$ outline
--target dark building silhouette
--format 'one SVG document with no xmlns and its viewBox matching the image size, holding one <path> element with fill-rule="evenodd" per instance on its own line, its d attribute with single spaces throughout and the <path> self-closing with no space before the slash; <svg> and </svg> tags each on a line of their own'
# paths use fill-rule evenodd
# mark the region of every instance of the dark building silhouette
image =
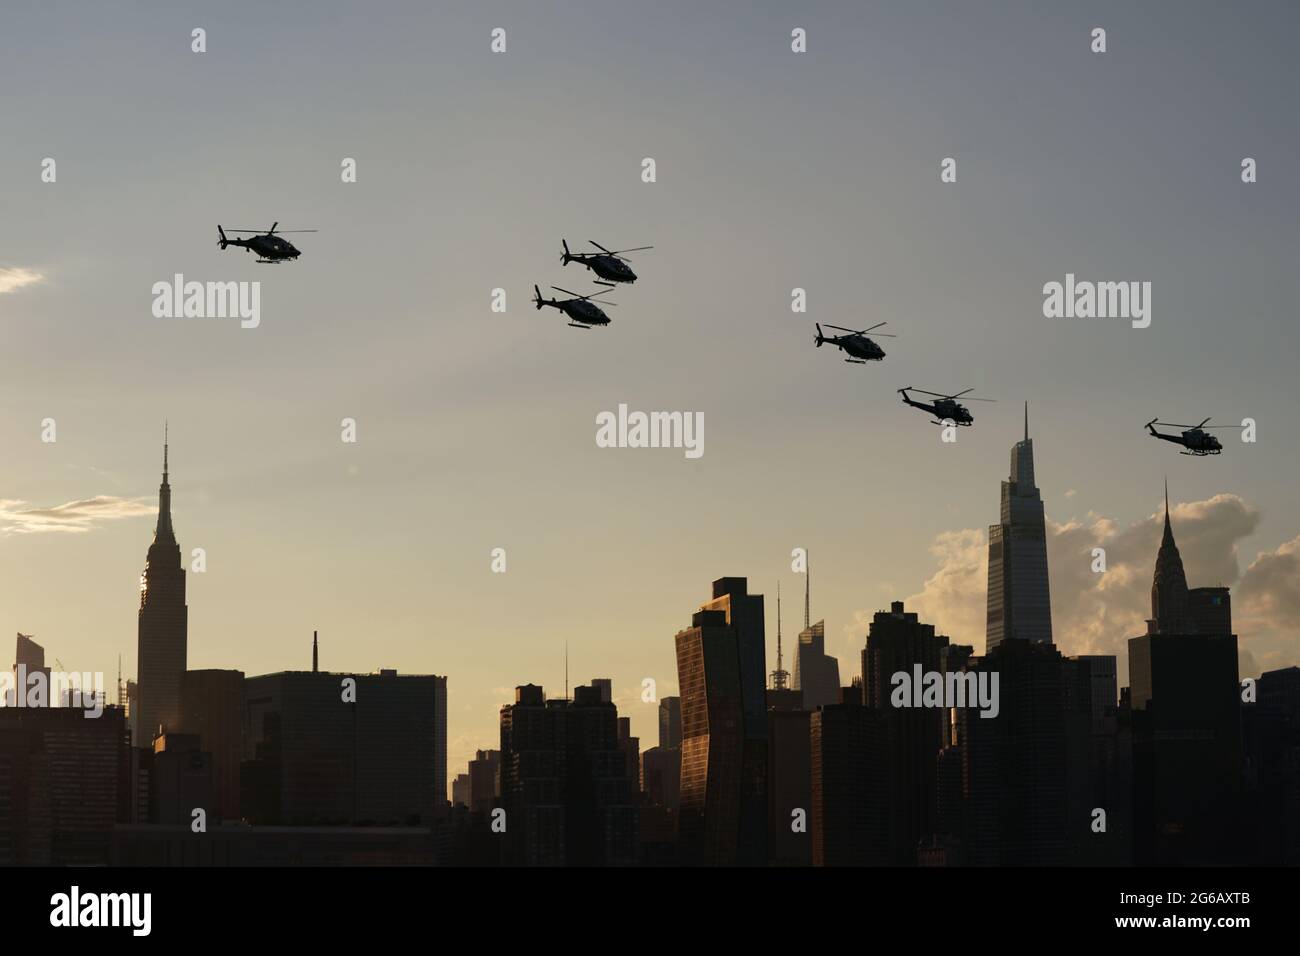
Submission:
<svg viewBox="0 0 1300 956">
<path fill-rule="evenodd" d="M 998 677 L 999 712 L 996 717 L 982 717 L 978 707 L 953 708 L 963 765 L 964 835 L 967 862 L 979 866 L 1047 866 L 1067 863 L 1070 826 L 1086 826 L 1088 821 L 1069 821 L 1067 763 L 1070 759 L 1063 660 L 1055 645 L 1009 638 L 982 657 L 971 657 L 962 664 L 963 673 Z"/>
<path fill-rule="evenodd" d="M 16 694 L 25 694 L 32 682 L 32 675 L 43 674 L 47 695 L 52 687 L 51 678 L 51 669 L 45 665 L 45 654 L 43 646 L 37 643 L 32 636 L 17 633 L 15 659 L 13 670 L 15 677 L 13 690 L 5 692 L 5 706 L 14 706 Z M 53 701 L 48 702 L 53 705 Z"/>
<path fill-rule="evenodd" d="M 1255 859 L 1259 864 L 1276 866 L 1300 864 L 1300 667 L 1291 667 L 1263 673 L 1257 681 L 1257 701 L 1242 707 L 1249 802 L 1245 818 L 1254 823 L 1253 841 L 1256 848 Z"/>
<path fill-rule="evenodd" d="M 239 820 L 241 813 L 240 765 L 243 759 L 243 696 L 245 675 L 242 671 L 206 669 L 184 672 L 182 684 L 182 714 L 178 730 L 198 736 L 201 750 L 210 754 L 215 791 L 214 820 Z"/>
<path fill-rule="evenodd" d="M 810 571 L 805 574 L 805 599 L 804 626 L 798 637 L 792 687 L 802 693 L 802 709 L 811 711 L 821 706 L 839 702 L 840 680 L 838 660 L 825 652 L 825 621 L 810 623 Z"/>
<path fill-rule="evenodd" d="M 1116 658 L 1108 655 L 1084 655 L 1062 661 L 1068 754 L 1067 773 L 1068 806 L 1067 811 L 1068 862 L 1074 866 L 1120 866 L 1132 863 L 1133 819 L 1132 743 L 1128 720 L 1121 720 L 1117 704 Z M 1096 810 L 1104 811 L 1104 817 L 1093 823 Z"/>
<path fill-rule="evenodd" d="M 891 701 L 894 675 L 903 673 L 912 678 L 917 665 L 924 672 L 941 672 L 943 664 L 942 652 L 949 642 L 947 637 L 935 634 L 934 626 L 920 622 L 916 613 L 905 611 L 903 602 L 892 602 L 890 611 L 875 612 L 862 655 L 862 683 L 865 706 L 884 715 L 889 737 L 887 762 L 873 770 L 888 779 L 891 787 L 891 833 L 893 840 L 892 863 L 911 866 L 916 860 L 916 846 L 922 837 L 935 831 L 935 806 L 937 759 L 942 746 L 948 712 L 946 708 L 926 707 L 896 708 Z"/>
<path fill-rule="evenodd" d="M 1134 733 L 1135 861 L 1145 866 L 1236 862 L 1240 860 L 1243 776 L 1237 646 L 1223 589 L 1202 592 L 1195 618 L 1180 555 L 1175 544 L 1166 496 L 1165 525 L 1152 585 L 1152 615 L 1146 634 L 1128 641 L 1131 707 Z M 1199 623 L 1228 629 L 1217 633 L 1197 633 Z"/>
<path fill-rule="evenodd" d="M 718 865 L 766 865 L 769 806 L 766 793 L 768 756 L 764 611 L 762 596 L 748 594 L 746 578 L 726 577 L 713 581 L 713 599 L 702 606 L 689 630 L 677 634 L 676 643 L 682 715 L 682 779 L 680 831 L 683 852 L 700 862 Z"/>
<path fill-rule="evenodd" d="M 619 745 L 617 708 L 599 686 L 576 686 L 572 700 L 545 700 L 542 688 L 532 684 L 516 687 L 516 703 L 501 708 L 501 804 L 505 812 L 504 861 L 512 865 L 545 866 L 632 865 L 639 857 L 638 815 L 625 766 L 626 751 Z"/>
<path fill-rule="evenodd" d="M 245 815 L 258 824 L 347 824 L 414 825 L 430 821 L 446 807 L 446 677 L 431 675 L 399 675 L 392 669 L 372 674 L 286 672 L 246 678 L 244 689 L 245 762 L 240 770 Z M 345 681 L 355 681 L 355 702 L 344 699 Z"/>
<path fill-rule="evenodd" d="M 1053 643 L 1043 501 L 1035 483 L 1033 445 L 1029 437 L 1026 405 L 1024 439 L 1013 446 L 1009 479 L 1001 484 L 1001 523 L 989 526 L 989 547 L 986 648 L 989 652 L 1005 640 L 1016 638 L 1037 643 Z"/>
<path fill-rule="evenodd" d="M 738 843 L 741 837 L 741 768 L 745 743 L 738 634 L 723 611 L 700 610 L 693 617 L 692 627 L 676 634 L 676 653 L 682 705 L 681 790 L 680 798 L 679 841 L 682 862 L 694 865 L 733 865 L 738 862 Z"/>
<path fill-rule="evenodd" d="M 451 801 L 453 806 L 469 807 L 471 798 L 470 793 L 470 776 L 468 772 L 459 774 L 451 782 Z"/>
<path fill-rule="evenodd" d="M 500 750 L 478 750 L 474 759 L 468 763 L 468 778 L 469 786 L 466 804 L 473 811 L 479 813 L 487 813 L 495 806 L 500 795 Z"/>
<path fill-rule="evenodd" d="M 650 803 L 677 812 L 680 801 L 681 765 L 681 750 L 677 748 L 653 747 L 641 753 L 641 777 L 643 792 Z"/>
<path fill-rule="evenodd" d="M 629 792 L 635 800 L 641 791 L 641 780 L 640 776 L 641 762 L 639 737 L 633 736 L 630 729 L 630 717 L 619 717 L 617 723 L 617 733 L 618 745 L 624 756 L 623 763 L 629 786 Z"/>
<path fill-rule="evenodd" d="M 890 782 L 882 768 L 887 767 L 889 747 L 888 730 L 884 713 L 863 706 L 861 685 L 842 689 L 841 703 L 824 706 L 810 716 L 810 755 L 812 809 L 810 824 L 813 863 L 817 866 L 880 866 L 889 864 L 893 842 L 890 835 Z"/>
<path fill-rule="evenodd" d="M 769 745 L 768 755 L 769 839 L 770 862 L 780 866 L 806 866 L 812 864 L 812 841 L 810 832 L 812 813 L 811 716 L 802 706 L 802 692 L 790 689 L 768 689 Z M 797 831 L 793 826 L 796 812 L 800 814 L 802 825 Z"/>
<path fill-rule="evenodd" d="M 195 821 L 194 810 L 203 810 L 204 827 L 217 825 L 216 800 L 216 783 L 212 754 L 201 749 L 199 736 L 193 734 L 166 733 L 155 738 L 150 786 L 151 790 L 151 822 L 159 824 L 182 824 L 190 827 Z"/>
<path fill-rule="evenodd" d="M 138 675 L 137 698 L 133 705 L 133 742 L 135 746 L 149 748 L 159 728 L 174 730 L 180 729 L 182 682 L 187 660 L 187 609 L 185 601 L 185 576 L 180 550 L 172 526 L 167 444 L 165 438 L 163 477 L 159 492 L 159 510 L 154 540 L 148 551 L 146 567 L 141 577 L 141 595 L 138 619 Z"/>
<path fill-rule="evenodd" d="M 123 711 L 110 705 L 97 718 L 80 708 L 28 707 L 0 707 L 0 860 L 20 865 L 104 865 L 109 861 L 110 839 L 114 824 L 129 820 L 129 740 Z"/>
<path fill-rule="evenodd" d="M 659 703 L 659 746 L 663 748 L 675 749 L 680 748 L 682 735 L 680 697 L 663 697 Z"/>
</svg>

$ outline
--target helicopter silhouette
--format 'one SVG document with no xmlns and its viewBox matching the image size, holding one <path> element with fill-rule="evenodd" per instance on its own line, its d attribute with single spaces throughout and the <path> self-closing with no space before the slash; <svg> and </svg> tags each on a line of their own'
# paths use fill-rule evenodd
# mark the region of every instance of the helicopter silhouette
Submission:
<svg viewBox="0 0 1300 956">
<path fill-rule="evenodd" d="M 231 229 L 231 233 L 249 233 L 253 234 L 251 239 L 229 239 L 222 226 L 218 224 L 219 237 L 218 246 L 223 250 L 232 245 L 254 251 L 259 257 L 256 262 L 273 264 L 278 262 L 296 260 L 301 253 L 292 243 L 279 237 L 285 233 L 277 233 L 278 221 L 267 231 L 240 229 Z M 318 231 L 317 230 L 296 230 L 284 231 L 297 233 Z"/>
<path fill-rule="evenodd" d="M 905 404 L 927 411 L 936 418 L 935 424 L 942 425 L 949 421 L 960 426 L 969 426 L 973 424 L 973 416 L 966 407 L 955 400 L 965 395 L 974 389 L 969 389 L 953 394 L 943 394 L 917 389 L 910 386 L 898 390 Z M 909 396 L 908 392 L 916 392 L 920 394 L 934 396 L 936 400 L 932 404 L 914 400 Z M 991 402 L 996 400 L 971 397 L 966 400 Z"/>
<path fill-rule="evenodd" d="M 571 262 L 577 262 L 585 266 L 601 279 L 619 283 L 631 283 L 636 281 L 637 277 L 622 254 L 626 252 L 644 251 L 655 248 L 650 246 L 614 251 L 609 250 L 592 240 L 587 241 L 602 252 L 596 253 L 571 253 L 566 241 L 562 239 L 563 252 L 561 257 L 562 267 Z"/>
<path fill-rule="evenodd" d="M 552 307 L 569 317 L 569 326 L 585 330 L 592 326 L 606 326 L 611 321 L 600 306 L 612 306 L 616 303 L 602 301 L 598 303 L 594 301 L 595 297 L 605 294 L 613 285 L 605 282 L 595 282 L 605 288 L 587 295 L 582 295 L 557 287 L 551 286 L 554 290 L 574 297 L 566 300 L 555 299 L 543 299 L 540 294 L 540 289 L 535 284 L 535 306 L 539 310 L 546 306 Z"/>
<path fill-rule="evenodd" d="M 1222 446 L 1218 438 L 1209 433 L 1205 426 L 1212 419 L 1208 417 L 1196 426 L 1189 426 L 1160 422 L 1154 419 L 1145 426 L 1153 437 L 1184 446 L 1187 449 L 1179 454 L 1199 456 L 1221 454 Z M 1155 425 L 1184 429 L 1179 435 L 1161 433 L 1156 430 Z M 1231 426 L 1216 426 L 1226 428 Z"/>
<path fill-rule="evenodd" d="M 847 334 L 827 337 L 823 335 L 821 324 L 816 324 L 817 333 L 814 340 L 816 347 L 821 347 L 825 342 L 834 345 L 849 356 L 844 361 L 857 364 L 864 364 L 868 361 L 878 361 L 884 359 L 886 352 L 865 334 L 888 323 L 882 322 L 867 329 L 857 331 L 831 325 L 827 327 Z M 875 333 L 876 336 L 897 337 L 889 333 Z"/>
</svg>

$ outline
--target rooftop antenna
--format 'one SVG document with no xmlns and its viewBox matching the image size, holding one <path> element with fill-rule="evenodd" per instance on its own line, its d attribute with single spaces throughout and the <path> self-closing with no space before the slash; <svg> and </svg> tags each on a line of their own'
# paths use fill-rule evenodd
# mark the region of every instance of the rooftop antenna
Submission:
<svg viewBox="0 0 1300 956">
<path fill-rule="evenodd" d="M 312 663 L 312 673 L 318 673 L 318 632 L 314 629 L 313 634 Z"/>
<path fill-rule="evenodd" d="M 565 649 L 565 700 L 569 701 L 569 674 L 568 651 L 568 646 L 566 640 Z"/>
<path fill-rule="evenodd" d="M 119 708 L 122 706 L 122 693 L 121 662 L 121 654 L 119 653 L 118 658 L 117 681 L 117 698 L 116 703 Z"/>
<path fill-rule="evenodd" d="M 804 630 L 810 629 L 810 561 L 805 554 L 805 602 L 804 625 Z"/>
<path fill-rule="evenodd" d="M 1029 441 L 1028 422 L 1028 409 L 1027 411 L 1028 404 L 1026 399 L 1024 409 L 1024 441 Z"/>
<path fill-rule="evenodd" d="M 777 669 L 771 673 L 773 690 L 787 690 L 789 674 L 783 669 L 782 654 L 781 613 L 780 581 L 778 581 L 778 628 Z"/>
</svg>

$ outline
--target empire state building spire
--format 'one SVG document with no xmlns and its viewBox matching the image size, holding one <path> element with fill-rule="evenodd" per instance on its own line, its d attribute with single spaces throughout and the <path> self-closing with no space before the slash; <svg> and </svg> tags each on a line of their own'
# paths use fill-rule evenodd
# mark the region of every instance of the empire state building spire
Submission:
<svg viewBox="0 0 1300 956">
<path fill-rule="evenodd" d="M 154 540 L 166 543 L 175 543 L 175 535 L 172 527 L 171 512 L 171 491 L 169 483 L 168 466 L 168 426 L 165 421 L 164 445 L 163 476 L 159 491 L 159 511 Z"/>
<path fill-rule="evenodd" d="M 181 685 L 187 662 L 187 609 L 185 601 L 185 574 L 180 549 L 172 527 L 168 453 L 170 448 L 165 424 L 163 478 L 159 492 L 159 510 L 154 540 L 148 549 L 145 569 L 140 580 L 140 604 L 138 618 L 138 697 L 132 720 L 133 743 L 138 747 L 149 747 L 159 730 L 176 732 L 181 726 Z"/>
</svg>

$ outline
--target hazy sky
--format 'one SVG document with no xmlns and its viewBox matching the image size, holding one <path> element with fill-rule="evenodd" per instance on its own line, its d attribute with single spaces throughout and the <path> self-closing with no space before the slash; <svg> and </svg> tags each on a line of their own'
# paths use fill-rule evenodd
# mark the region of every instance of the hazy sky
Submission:
<svg viewBox="0 0 1300 956">
<path fill-rule="evenodd" d="M 1057 644 L 1122 654 L 1150 585 L 1163 477 L 1167 474 L 1191 584 L 1236 584 L 1242 649 L 1263 667 L 1295 663 L 1300 505 L 1296 499 L 1297 91 L 1293 3 L 1091 3 L 1086 11 L 1039 3 L 736 3 L 7 3 L 0 19 L 0 486 L 0 633 L 29 632 L 69 669 L 135 672 L 137 583 L 152 534 L 164 418 L 171 420 L 174 523 L 183 551 L 206 549 L 208 571 L 188 574 L 189 664 L 259 673 L 310 667 L 311 630 L 320 629 L 323 668 L 448 674 L 450 777 L 478 747 L 497 746 L 497 709 L 519 682 L 561 693 L 566 640 L 573 684 L 609 675 L 644 747 L 657 742 L 654 708 L 635 697 L 643 677 L 675 693 L 674 635 L 722 575 L 743 575 L 768 598 L 769 657 L 775 656 L 775 582 L 784 582 L 786 636 L 798 631 L 802 581 L 788 569 L 791 548 L 811 549 L 813 606 L 846 680 L 857 671 L 867 615 L 908 597 L 944 632 L 982 647 L 983 547 L 1026 398 L 1049 521 Z M 581 332 L 527 303 L 533 283 L 589 290 L 589 273 L 559 264 L 560 239 L 656 248 L 634 258 L 641 281 L 615 291 L 610 328 Z M 197 281 L 261 280 L 261 324 L 153 318 L 151 286 L 178 273 Z M 1152 282 L 1152 324 L 1043 318 L 1042 286 L 1065 278 Z M 618 407 L 703 412 L 706 454 L 596 447 L 594 416 Z M 1210 414 L 1220 423 L 1258 420 L 1256 445 L 1225 431 L 1222 457 L 1194 460 L 1144 436 L 1148 418 L 1194 423 Z M 903 385 L 992 396 L 954 446 L 894 392 Z M 301 261 L 271 267 L 216 245 L 216 226 L 270 226 L 303 229 Z M 888 320 L 885 362 L 859 367 L 812 345 L 813 321 L 858 327 Z M 1087 569 L 1096 542 L 1117 549 L 1104 582 Z M 1108 30 L 1108 53 L 1090 53 L 1090 29 Z M 957 183 L 939 182 L 940 160 L 957 158 Z M 341 418 L 357 419 L 359 442 L 340 442 Z M 807 289 L 809 313 L 790 312 L 794 286 Z M 507 30 L 507 53 L 489 52 L 491 28 Z M 808 30 L 808 53 L 790 52 L 792 28 Z M 340 182 L 342 158 L 357 159 L 358 183 Z M 508 290 L 508 312 L 489 311 L 492 288 Z M 490 573 L 494 547 L 507 549 L 508 573 Z M 1239 180 L 1245 156 L 1258 160 L 1258 183 Z M 192 28 L 207 29 L 207 53 L 190 52 Z M 656 159 L 658 182 L 641 182 L 642 158 Z M 57 183 L 40 181 L 43 158 L 57 160 Z M 40 441 L 44 418 L 57 420 L 57 443 Z"/>
</svg>

